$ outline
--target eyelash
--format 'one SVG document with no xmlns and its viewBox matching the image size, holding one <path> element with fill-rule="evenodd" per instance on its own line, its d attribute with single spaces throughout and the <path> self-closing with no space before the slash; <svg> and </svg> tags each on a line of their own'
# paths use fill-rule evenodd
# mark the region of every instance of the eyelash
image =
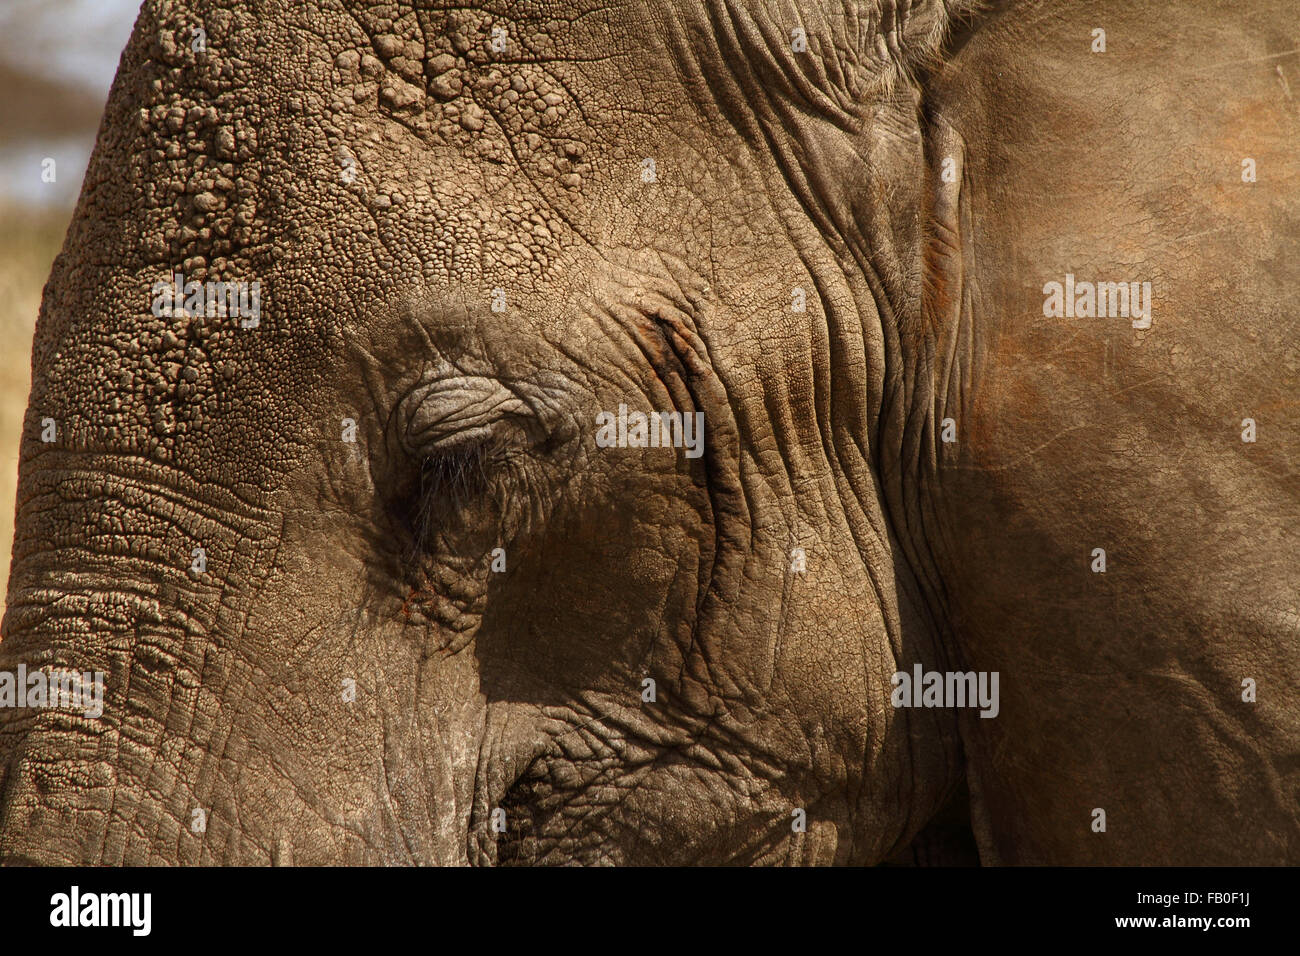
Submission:
<svg viewBox="0 0 1300 956">
<path fill-rule="evenodd" d="M 488 466 L 492 450 L 488 442 L 481 442 L 459 449 L 452 449 L 425 457 L 421 465 L 420 478 L 420 497 L 440 496 L 450 491 L 454 507 L 463 504 L 463 496 L 480 491 L 486 483 Z"/>
</svg>

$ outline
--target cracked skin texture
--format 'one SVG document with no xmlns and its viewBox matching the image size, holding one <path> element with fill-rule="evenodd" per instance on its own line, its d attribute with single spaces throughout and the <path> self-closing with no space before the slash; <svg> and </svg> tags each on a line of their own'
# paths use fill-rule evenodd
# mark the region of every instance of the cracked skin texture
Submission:
<svg viewBox="0 0 1300 956">
<path fill-rule="evenodd" d="M 1 665 L 105 671 L 105 716 L 0 708 L 0 856 L 11 862 L 139 864 L 852 863 L 978 859 L 988 863 L 1276 863 L 1297 860 L 1296 384 L 1300 368 L 1284 295 L 1295 283 L 1296 105 L 1277 80 L 1300 69 L 1284 3 L 1208 4 L 1171 22 L 1134 3 L 782 3 L 536 2 L 502 5 L 146 3 L 121 64 L 75 219 L 46 289 L 37 331 Z M 1042 319 L 1039 288 L 1064 274 L 1153 281 L 1154 327 L 1137 332 L 1123 319 Z M 891 674 L 917 664 L 1000 672 L 1001 714 L 890 707 Z M 594 414 L 619 407 L 705 413 L 705 455 L 596 447 Z M 171 275 L 261 283 L 261 322 L 150 311 L 152 285 Z M 1110 53 L 1088 52 L 1095 24 L 1107 26 Z M 1240 183 L 1241 156 L 1258 159 L 1260 182 Z M 1258 419 L 1260 441 L 1240 442 L 1241 418 Z M 1091 548 L 1107 549 L 1106 574 L 1089 572 Z M 1258 680 L 1258 702 L 1240 701 L 1242 677 Z M 960 440 L 941 444 L 938 423 L 952 417 Z M 789 49 L 794 26 L 806 29 L 808 53 Z M 58 441 L 40 442 L 42 419 L 58 423 Z"/>
</svg>

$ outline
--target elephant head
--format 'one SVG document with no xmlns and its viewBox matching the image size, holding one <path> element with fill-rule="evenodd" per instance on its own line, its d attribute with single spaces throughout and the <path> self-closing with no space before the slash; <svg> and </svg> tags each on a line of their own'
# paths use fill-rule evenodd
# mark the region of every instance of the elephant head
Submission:
<svg viewBox="0 0 1300 956">
<path fill-rule="evenodd" d="M 1278 253 L 1285 238 L 1246 225 L 1287 218 L 1297 197 L 1260 186 L 1233 205 L 1185 179 L 1203 123 L 1135 130 L 1138 99 L 1174 92 L 1179 73 L 1088 48 L 1093 18 L 1134 42 L 1159 39 L 1126 5 L 1041 3 L 652 0 L 380 4 L 147 0 L 124 53 L 74 220 L 46 289 L 37 329 L 0 670 L 102 675 L 102 716 L 56 707 L 0 708 L 0 855 L 13 862 L 186 863 L 871 863 L 899 857 L 957 797 L 985 860 L 1177 859 L 1195 800 L 1242 799 L 1259 811 L 1238 846 L 1276 856 L 1297 845 L 1294 786 L 1196 776 L 1223 761 L 1276 760 L 1297 738 L 1280 698 L 1247 710 L 1234 682 L 1294 665 L 1296 616 L 1277 562 L 1298 496 L 1283 484 L 1287 423 L 1244 457 L 1223 421 L 1280 414 L 1296 353 L 1265 318 L 1295 267 L 1239 276 L 1243 380 L 1207 371 L 1204 265 Z M 1046 315 L 1038 287 L 1065 276 L 1154 282 L 1154 326 Z M 1266 106 L 1218 144 L 1285 168 L 1294 126 L 1267 68 L 1216 82 Z M 1001 709 L 900 705 L 899 674 L 1000 674 Z M 1183 500 L 1179 463 L 1196 466 L 1216 503 L 1269 473 L 1278 479 L 1227 518 L 1220 562 L 1186 553 L 1207 518 Z M 1242 32 L 1223 33 L 1224 62 L 1300 45 Z M 1186 231 L 1211 207 L 1238 230 L 1237 247 Z M 1198 783 L 1190 797 L 1150 788 L 1171 761 Z M 1105 836 L 1089 826 L 1097 806 L 1130 821 Z M 1182 437 L 1150 437 L 1178 409 Z M 1105 576 L 1088 567 L 1093 545 L 1111 554 Z M 1097 200 L 1118 170 L 1130 186 Z M 1218 657 L 1194 638 L 1224 635 Z M 1198 847 L 1230 856 L 1219 835 Z"/>
</svg>

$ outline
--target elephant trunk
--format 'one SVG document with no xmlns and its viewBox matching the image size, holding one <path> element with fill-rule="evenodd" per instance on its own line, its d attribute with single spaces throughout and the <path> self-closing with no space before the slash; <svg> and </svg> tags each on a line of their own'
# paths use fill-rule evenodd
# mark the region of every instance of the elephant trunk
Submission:
<svg viewBox="0 0 1300 956">
<path fill-rule="evenodd" d="M 0 857 L 12 863 L 71 864 L 464 863 L 467 858 L 472 783 L 482 722 L 471 656 L 441 665 L 428 659 L 400 629 L 362 613 L 341 618 L 318 594 L 304 600 L 304 573 L 290 576 L 283 569 L 305 559 L 289 557 L 282 515 L 141 457 L 34 448 L 30 442 L 23 459 L 13 563 L 0 655 Z M 436 716 L 431 727 L 417 716 L 423 709 Z"/>
<path fill-rule="evenodd" d="M 0 854 L 12 859 L 46 863 L 151 863 L 198 859 L 186 851 L 186 837 L 206 830 L 204 794 L 196 792 L 203 766 L 223 744 L 214 732 L 222 721 L 216 686 L 232 681 L 213 636 L 234 609 L 223 607 L 220 579 L 229 573 L 220 557 L 236 539 L 247 543 L 256 521 L 215 518 L 215 509 L 163 488 L 153 467 L 132 458 L 38 450 L 24 465 L 8 603 L 0 646 L 0 750 L 7 758 L 0 770 Z"/>
</svg>

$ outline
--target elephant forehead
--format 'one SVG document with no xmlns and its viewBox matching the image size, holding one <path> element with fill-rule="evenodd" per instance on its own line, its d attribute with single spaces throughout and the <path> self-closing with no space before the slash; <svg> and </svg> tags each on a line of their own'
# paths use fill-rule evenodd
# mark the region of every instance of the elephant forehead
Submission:
<svg viewBox="0 0 1300 956">
<path fill-rule="evenodd" d="M 593 145 L 627 138 L 632 131 L 617 91 L 627 87 L 610 32 L 584 27 L 585 41 L 559 21 L 537 24 L 471 11 L 420 10 L 378 19 L 360 11 L 312 7 L 254 26 L 244 11 L 211 10 L 199 15 L 166 7 L 139 27 L 119 80 L 120 136 L 128 182 L 139 193 L 136 246 L 150 262 L 202 257 L 202 266 L 217 272 L 254 259 L 261 269 L 298 251 L 306 257 L 348 242 L 352 229 L 372 236 L 397 255 L 419 253 L 429 273 L 468 278 L 485 254 L 538 273 L 548 269 L 544 248 L 561 242 L 584 217 L 582 197 L 593 170 Z M 650 102 L 643 86 L 638 106 Z"/>
<path fill-rule="evenodd" d="M 552 15 L 547 4 L 487 9 L 293 6 L 262 24 L 249 9 L 213 5 L 148 7 L 126 52 L 68 243 L 96 254 L 57 263 L 38 334 L 33 408 L 94 431 L 92 441 L 153 452 L 177 465 L 238 453 L 270 462 L 289 460 L 307 421 L 319 429 L 318 384 L 330 381 L 340 360 L 335 334 L 373 322 L 378 305 L 411 294 L 463 297 L 484 308 L 501 294 L 517 340 L 556 339 L 575 322 L 577 298 L 600 298 L 601 261 L 615 246 L 667 249 L 743 310 L 775 298 L 781 255 L 794 255 L 753 168 L 699 113 L 708 97 L 681 95 L 685 8 L 616 4 Z M 752 262 L 745 275 L 721 282 L 714 262 Z M 691 50 L 708 48 L 715 39 L 699 24 L 686 32 Z"/>
</svg>

